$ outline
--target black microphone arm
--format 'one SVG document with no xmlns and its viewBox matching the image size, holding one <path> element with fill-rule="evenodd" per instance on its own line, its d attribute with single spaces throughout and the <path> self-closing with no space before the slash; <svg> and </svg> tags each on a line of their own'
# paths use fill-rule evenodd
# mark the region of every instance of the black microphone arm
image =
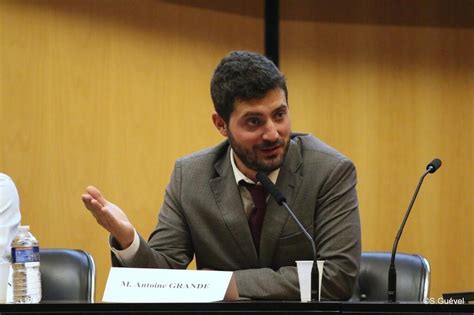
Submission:
<svg viewBox="0 0 474 315">
<path fill-rule="evenodd" d="M 259 171 L 256 175 L 257 180 L 259 181 L 268 193 L 270 193 L 275 200 L 279 205 L 284 207 L 288 212 L 294 221 L 299 227 L 311 244 L 313 253 L 313 263 L 311 284 L 312 286 L 312 300 L 319 300 L 319 274 L 317 264 L 316 247 L 314 241 L 311 236 L 306 230 L 299 219 L 297 218 L 295 214 L 287 204 L 286 199 L 276 187 L 273 183 L 264 172 Z"/>
<path fill-rule="evenodd" d="M 388 276 L 388 302 L 396 302 L 396 276 L 395 257 L 399 241 L 407 220 L 417 196 L 423 182 L 423 181 L 427 174 L 436 172 L 440 168 L 442 163 L 440 159 L 435 159 L 428 164 L 425 171 L 420 178 L 414 194 L 411 200 L 407 209 L 401 225 L 395 238 L 393 245 Z"/>
</svg>

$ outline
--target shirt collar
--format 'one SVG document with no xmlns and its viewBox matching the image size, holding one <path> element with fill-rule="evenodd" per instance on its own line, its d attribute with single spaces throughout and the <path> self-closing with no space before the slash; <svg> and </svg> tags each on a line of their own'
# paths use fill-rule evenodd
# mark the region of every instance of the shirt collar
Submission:
<svg viewBox="0 0 474 315">
<path fill-rule="evenodd" d="M 232 148 L 230 150 L 230 159 L 232 168 L 237 185 L 238 185 L 241 180 L 243 180 L 248 183 L 252 184 L 256 183 L 250 179 L 241 172 L 236 165 L 234 157 L 234 152 Z M 269 173 L 271 174 L 268 174 L 269 179 L 275 184 L 279 174 L 280 168 L 279 168 Z"/>
</svg>

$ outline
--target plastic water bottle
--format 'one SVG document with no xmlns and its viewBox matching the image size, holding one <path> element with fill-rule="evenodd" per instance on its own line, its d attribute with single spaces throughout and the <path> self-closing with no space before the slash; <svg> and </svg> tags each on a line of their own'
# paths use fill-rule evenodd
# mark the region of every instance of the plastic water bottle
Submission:
<svg viewBox="0 0 474 315">
<path fill-rule="evenodd" d="M 11 245 L 13 276 L 12 275 L 13 289 L 13 303 L 39 303 L 42 295 L 41 286 L 40 263 L 39 244 L 35 237 L 30 232 L 30 226 L 19 226 L 17 234 Z"/>
</svg>

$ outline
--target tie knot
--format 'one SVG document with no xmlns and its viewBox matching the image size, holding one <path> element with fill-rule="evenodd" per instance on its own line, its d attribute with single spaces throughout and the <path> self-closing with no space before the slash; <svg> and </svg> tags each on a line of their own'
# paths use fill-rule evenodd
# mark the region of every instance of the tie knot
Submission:
<svg viewBox="0 0 474 315">
<path fill-rule="evenodd" d="M 248 183 L 242 180 L 240 183 L 243 186 L 248 190 L 252 197 L 252 199 L 256 208 L 262 209 L 266 208 L 266 203 L 267 193 L 264 188 L 263 186 Z"/>
</svg>

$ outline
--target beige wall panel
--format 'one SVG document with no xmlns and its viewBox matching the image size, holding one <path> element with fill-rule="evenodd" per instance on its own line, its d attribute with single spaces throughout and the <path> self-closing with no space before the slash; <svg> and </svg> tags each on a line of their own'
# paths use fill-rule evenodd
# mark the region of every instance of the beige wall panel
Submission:
<svg viewBox="0 0 474 315">
<path fill-rule="evenodd" d="M 134 1 L 0 1 L 0 170 L 14 177 L 20 191 L 23 223 L 31 225 L 42 246 L 83 248 L 93 254 L 98 266 L 98 296 L 100 301 L 109 265 L 107 235 L 83 209 L 79 198 L 86 185 L 94 184 L 104 191 L 109 199 L 123 207 L 144 238 L 154 225 L 173 163 L 177 157 L 214 144 L 222 139 L 211 125 L 212 104 L 209 95 L 209 79 L 218 60 L 231 49 L 263 50 L 262 1 L 192 1 Z M 443 1 L 300 1 L 282 1 L 281 65 L 289 80 L 291 112 L 294 130 L 311 132 L 339 149 L 355 161 L 358 168 L 364 250 L 389 250 L 420 173 L 431 158 L 438 156 L 444 163 L 439 172 L 427 178 L 400 244 L 400 251 L 418 252 L 429 258 L 432 264 L 432 296 L 438 297 L 442 292 L 472 290 L 474 199 L 472 170 L 474 134 L 473 19 L 468 18 L 471 1 L 455 1 L 455 7 L 446 7 Z"/>
<path fill-rule="evenodd" d="M 10 174 L 19 187 L 23 224 L 29 224 L 43 247 L 81 248 L 93 254 L 97 264 L 97 299 L 101 299 L 110 264 L 107 234 L 83 208 L 80 197 L 87 185 L 93 184 L 102 189 L 108 199 L 121 206 L 142 235 L 146 238 L 154 226 L 174 161 L 178 157 L 212 145 L 223 140 L 211 124 L 212 103 L 209 94 L 209 82 L 213 70 L 222 56 L 231 50 L 240 49 L 262 51 L 263 34 L 262 1 L 245 1 L 225 4 L 215 1 L 198 1 L 194 7 L 182 1 L 59 1 L 0 1 L 0 171 Z"/>
<path fill-rule="evenodd" d="M 426 178 L 400 243 L 399 251 L 422 254 L 430 260 L 432 268 L 431 297 L 440 297 L 443 292 L 473 291 L 474 241 L 474 182 L 473 178 L 474 108 L 474 34 L 472 1 L 419 1 L 282 1 L 281 46 L 281 67 L 289 79 L 289 98 L 294 130 L 311 132 L 342 151 L 357 164 L 359 181 L 358 185 L 363 235 L 363 251 L 391 251 L 392 243 L 419 178 L 426 165 L 434 157 L 442 158 L 443 165 L 439 172 Z"/>
</svg>

